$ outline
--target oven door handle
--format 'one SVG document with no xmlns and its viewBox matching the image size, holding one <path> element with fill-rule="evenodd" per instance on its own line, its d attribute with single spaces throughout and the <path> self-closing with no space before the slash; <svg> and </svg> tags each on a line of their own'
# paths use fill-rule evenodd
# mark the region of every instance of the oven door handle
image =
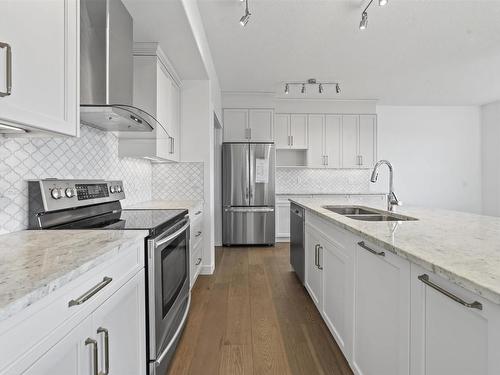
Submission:
<svg viewBox="0 0 500 375">
<path fill-rule="evenodd" d="M 188 314 L 189 312 L 191 300 L 191 294 L 189 294 L 188 301 L 186 308 L 186 310 L 180 323 L 176 331 L 168 345 L 167 345 L 165 349 L 158 357 L 155 362 L 158 365 L 160 365 L 162 361 L 168 353 L 172 346 L 175 342 L 182 331 L 183 328 L 187 319 Z"/>
<path fill-rule="evenodd" d="M 188 228 L 190 224 L 189 220 L 187 220 L 187 223 L 182 227 L 178 230 L 172 234 L 164 238 L 159 241 L 155 242 L 155 248 L 157 248 L 170 241 L 178 236 Z"/>
</svg>

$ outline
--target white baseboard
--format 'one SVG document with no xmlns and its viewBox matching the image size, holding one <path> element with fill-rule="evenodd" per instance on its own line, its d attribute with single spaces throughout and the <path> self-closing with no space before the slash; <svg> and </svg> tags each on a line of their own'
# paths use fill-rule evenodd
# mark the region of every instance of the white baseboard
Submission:
<svg viewBox="0 0 500 375">
<path fill-rule="evenodd" d="M 200 274 L 207 275 L 211 275 L 214 273 L 215 269 L 215 264 L 210 264 L 212 265 L 204 265 L 201 267 Z"/>
<path fill-rule="evenodd" d="M 276 242 L 290 242 L 290 238 L 288 237 L 278 237 L 280 238 L 276 238 Z"/>
</svg>

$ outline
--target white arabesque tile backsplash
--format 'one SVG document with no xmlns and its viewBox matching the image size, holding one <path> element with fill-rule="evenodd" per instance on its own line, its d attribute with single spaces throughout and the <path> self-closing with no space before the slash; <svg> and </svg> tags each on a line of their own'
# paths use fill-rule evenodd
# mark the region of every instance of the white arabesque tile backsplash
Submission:
<svg viewBox="0 0 500 375">
<path fill-rule="evenodd" d="M 371 171 L 366 169 L 320 169 L 298 168 L 285 168 L 281 167 L 276 169 L 276 194 L 361 194 L 370 192 L 370 175 Z"/>
<path fill-rule="evenodd" d="M 153 164 L 152 185 L 152 197 L 156 200 L 203 200 L 204 196 L 204 180 L 203 176 L 204 168 L 204 163 L 200 162 L 187 162 L 185 163 L 157 164 Z"/>
<path fill-rule="evenodd" d="M 127 203 L 134 203 L 151 199 L 152 169 L 151 164 L 148 160 L 118 157 L 118 140 L 113 134 L 104 132 L 85 126 L 81 126 L 81 136 L 77 138 L 58 137 L 42 138 L 0 138 L 0 233 L 6 233 L 26 229 L 28 220 L 28 207 L 27 180 L 45 178 L 94 179 L 98 178 L 123 180 L 127 198 Z"/>
</svg>

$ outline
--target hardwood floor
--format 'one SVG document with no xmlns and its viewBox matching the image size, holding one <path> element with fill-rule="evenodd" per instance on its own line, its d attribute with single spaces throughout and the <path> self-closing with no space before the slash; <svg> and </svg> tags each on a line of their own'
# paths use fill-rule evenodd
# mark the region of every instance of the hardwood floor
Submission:
<svg viewBox="0 0 500 375">
<path fill-rule="evenodd" d="M 275 247 L 233 248 L 216 248 L 216 272 L 210 276 L 200 276 L 192 292 L 192 305 L 186 327 L 168 375 L 209 375 L 216 374 L 225 375 L 256 374 L 346 375 L 352 372 L 304 288 L 291 270 L 289 263 L 289 247 L 287 243 Z"/>
</svg>

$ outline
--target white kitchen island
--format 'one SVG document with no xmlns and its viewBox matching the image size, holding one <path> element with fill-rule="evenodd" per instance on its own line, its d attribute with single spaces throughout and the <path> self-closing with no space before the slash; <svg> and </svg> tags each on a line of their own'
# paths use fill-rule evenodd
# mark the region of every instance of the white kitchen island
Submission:
<svg viewBox="0 0 500 375">
<path fill-rule="evenodd" d="M 355 220 L 327 210 L 323 206 L 331 204 L 327 199 L 299 199 L 291 200 L 306 209 L 305 230 L 306 269 L 305 286 L 331 332 L 356 374 L 369 375 L 449 375 L 487 375 L 500 374 L 500 236 L 500 218 L 490 217 L 449 211 L 419 208 L 398 208 L 395 212 L 419 219 L 415 221 L 372 222 Z"/>
</svg>

